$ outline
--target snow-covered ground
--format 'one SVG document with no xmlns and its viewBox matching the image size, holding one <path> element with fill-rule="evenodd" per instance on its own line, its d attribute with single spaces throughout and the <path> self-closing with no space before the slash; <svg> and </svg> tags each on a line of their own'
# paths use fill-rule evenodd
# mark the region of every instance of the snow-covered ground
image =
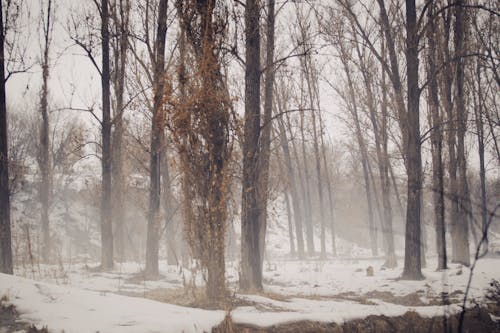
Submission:
<svg viewBox="0 0 500 333">
<path fill-rule="evenodd" d="M 435 272 L 435 263 L 431 257 L 424 272 L 426 279 L 421 281 L 405 281 L 397 279 L 401 274 L 402 268 L 381 270 L 382 259 L 364 259 L 316 261 L 271 260 L 264 265 L 265 290 L 262 295 L 235 295 L 241 305 L 231 310 L 233 322 L 264 326 L 268 326 L 293 321 L 306 320 L 341 323 L 348 320 L 373 315 L 399 316 L 412 309 L 424 317 L 459 312 L 470 269 L 453 264 L 446 272 Z M 161 262 L 162 279 L 147 282 L 137 274 L 143 267 L 134 263 L 118 264 L 112 273 L 97 273 L 80 264 L 63 268 L 44 266 L 39 269 L 38 273 L 17 271 L 18 274 L 33 274 L 39 281 L 0 274 L 0 295 L 8 296 L 8 302 L 16 306 L 21 315 L 21 320 L 41 326 L 46 325 L 55 332 L 62 330 L 66 332 L 179 332 L 208 332 L 224 319 L 224 311 L 198 309 L 173 305 L 143 298 L 163 290 L 180 290 L 191 277 L 190 273 L 175 266 L 167 266 L 165 262 Z M 480 303 L 491 280 L 500 276 L 500 258 L 484 258 L 477 263 L 470 291 L 470 298 Z M 229 264 L 227 273 L 229 286 L 236 289 L 237 266 Z M 448 294 L 452 304 L 448 306 L 437 305 L 441 299 L 441 291 Z M 374 267 L 374 276 L 367 276 L 366 271 L 368 266 Z M 197 284 L 202 284 L 201 276 L 196 278 Z"/>
</svg>

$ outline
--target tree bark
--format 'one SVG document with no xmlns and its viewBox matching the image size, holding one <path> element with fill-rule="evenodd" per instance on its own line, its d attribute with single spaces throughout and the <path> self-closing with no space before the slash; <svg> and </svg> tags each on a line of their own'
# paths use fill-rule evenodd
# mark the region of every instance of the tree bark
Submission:
<svg viewBox="0 0 500 333">
<path fill-rule="evenodd" d="M 483 248 L 485 252 L 488 248 L 488 215 L 487 206 L 486 183 L 485 154 L 485 145 L 484 126 L 483 115 L 485 112 L 483 107 L 484 99 L 482 84 L 481 66 L 479 60 L 477 60 L 475 73 L 476 75 L 476 82 L 477 86 L 474 101 L 474 111 L 477 134 L 479 162 L 480 170 L 480 182 L 481 204 L 481 223 L 482 237 L 484 237 L 484 244 Z"/>
<path fill-rule="evenodd" d="M 260 10 L 258 0 L 248 0 L 245 9 L 245 29 L 246 51 L 245 84 L 245 112 L 243 154 L 242 208 L 241 255 L 241 266 L 240 287 L 242 291 L 251 292 L 262 290 L 261 254 L 259 240 L 260 231 L 259 224 L 261 215 L 258 196 L 259 166 L 260 104 Z"/>
<path fill-rule="evenodd" d="M 275 15 L 274 11 L 275 5 L 275 0 L 268 0 L 266 26 L 266 68 L 264 84 L 264 116 L 260 142 L 259 165 L 260 172 L 259 175 L 259 187 L 258 198 L 261 202 L 260 204 L 259 227 L 259 247 L 261 255 L 261 270 L 263 265 L 265 249 L 265 242 L 267 222 L 267 211 L 269 172 L 270 152 L 271 143 L 273 100 L 274 70 L 274 43 Z"/>
<path fill-rule="evenodd" d="M 422 178 L 420 133 L 419 100 L 418 71 L 418 31 L 417 26 L 415 0 L 406 0 L 406 51 L 407 73 L 407 125 L 408 131 L 407 162 L 408 184 L 406 224 L 405 239 L 405 254 L 404 267 L 402 279 L 416 280 L 423 279 L 421 268 L 421 251 L 420 247 L 421 237 L 420 201 Z"/>
<path fill-rule="evenodd" d="M 49 221 L 49 199 L 52 191 L 51 168 L 51 163 L 49 155 L 50 144 L 49 133 L 48 93 L 49 65 L 49 53 L 51 33 L 51 27 L 52 1 L 48 0 L 47 5 L 47 11 L 43 31 L 44 35 L 43 56 L 41 65 L 42 69 L 42 85 L 40 105 L 40 109 L 42 120 L 40 128 L 39 165 L 41 177 L 40 187 L 39 191 L 41 207 L 42 243 L 42 259 L 46 264 L 50 259 L 50 251 L 51 247 Z"/>
<path fill-rule="evenodd" d="M 11 241 L 10 206 L 8 158 L 7 115 L 5 85 L 5 57 L 4 53 L 3 0 L 0 0 L 0 273 L 13 274 L 12 250 Z"/>
<path fill-rule="evenodd" d="M 104 270 L 109 270 L 113 268 L 113 240 L 112 217 L 111 168 L 112 157 L 111 156 L 111 123 L 110 100 L 110 74 L 109 29 L 109 15 L 108 0 L 102 0 L 101 5 L 101 25 L 102 47 L 102 73 L 101 77 L 102 93 L 102 108 L 103 112 L 102 123 L 102 155 L 101 159 L 102 169 L 102 187 L 101 210 L 101 268 Z"/>
<path fill-rule="evenodd" d="M 124 187 L 122 145 L 124 128 L 123 127 L 124 101 L 124 96 L 127 58 L 128 42 L 128 28 L 130 5 L 128 0 L 124 2 L 120 0 L 119 4 L 115 4 L 115 12 L 118 5 L 119 14 L 115 13 L 116 34 L 118 37 L 117 46 L 115 50 L 114 89 L 116 101 L 115 106 L 115 113 L 113 118 L 114 128 L 112 135 L 112 158 L 113 174 L 112 178 L 113 204 L 113 225 L 115 232 L 115 248 L 119 261 L 125 261 L 125 226 L 123 200 Z"/>
<path fill-rule="evenodd" d="M 428 103 L 429 125 L 431 129 L 432 177 L 432 194 L 433 198 L 436 238 L 436 246 L 438 257 L 438 270 L 442 270 L 447 269 L 446 236 L 445 212 L 444 191 L 444 176 L 442 156 L 443 135 L 442 134 L 442 119 L 440 112 L 438 90 L 436 58 L 436 47 L 437 39 L 434 35 L 438 33 L 434 17 L 435 9 L 435 5 L 431 4 L 428 10 L 428 16 L 429 24 L 427 32 L 428 47 L 427 56 L 427 78 L 429 82 L 428 91 Z"/>
<path fill-rule="evenodd" d="M 155 43 L 155 52 L 153 80 L 153 112 L 151 126 L 150 161 L 149 209 L 148 216 L 145 273 L 150 276 L 158 276 L 159 272 L 158 262 L 159 258 L 159 241 L 161 236 L 160 229 L 160 208 L 161 186 L 161 158 L 163 146 L 163 140 L 165 124 L 165 113 L 163 109 L 163 99 L 165 87 L 165 48 L 167 29 L 168 0 L 160 0 L 158 9 L 157 24 L 157 29 Z"/>
<path fill-rule="evenodd" d="M 467 112 L 465 103 L 464 88 L 464 66 L 465 60 L 462 55 L 465 51 L 465 18 L 462 5 L 467 1 L 457 0 L 457 5 L 455 9 L 455 28 L 454 33 L 455 55 L 456 60 L 455 65 L 455 102 L 457 122 L 457 159 L 458 181 L 457 191 L 458 213 L 456 225 L 457 233 L 456 256 L 454 255 L 454 261 L 469 266 L 470 262 L 469 237 L 469 216 L 470 218 L 467 184 L 467 165 L 465 153 L 465 138 L 467 123 Z"/>
</svg>

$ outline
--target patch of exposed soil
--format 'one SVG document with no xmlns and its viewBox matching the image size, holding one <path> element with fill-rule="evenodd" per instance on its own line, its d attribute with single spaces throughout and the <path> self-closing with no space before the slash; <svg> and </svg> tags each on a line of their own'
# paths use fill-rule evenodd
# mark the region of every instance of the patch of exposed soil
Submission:
<svg viewBox="0 0 500 333">
<path fill-rule="evenodd" d="M 303 321 L 273 326 L 265 328 L 260 328 L 249 325 L 235 324 L 228 317 L 217 327 L 212 330 L 212 333 L 345 333 L 349 332 L 366 333 L 396 333 L 400 332 L 427 333 L 458 332 L 459 314 L 447 318 L 440 316 L 441 317 L 426 318 L 422 317 L 415 312 L 410 311 L 399 317 L 377 316 L 373 315 L 365 318 L 349 321 L 342 324 L 330 323 L 322 323 L 310 321 Z M 488 310 L 484 308 L 475 308 L 467 311 L 465 317 L 463 324 L 463 332 L 500 333 L 500 322 L 493 321 Z"/>
</svg>

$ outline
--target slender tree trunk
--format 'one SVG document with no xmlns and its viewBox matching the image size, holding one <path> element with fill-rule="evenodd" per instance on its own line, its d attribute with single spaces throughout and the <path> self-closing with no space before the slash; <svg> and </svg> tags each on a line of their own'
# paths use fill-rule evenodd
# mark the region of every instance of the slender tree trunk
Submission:
<svg viewBox="0 0 500 333">
<path fill-rule="evenodd" d="M 355 129 L 355 134 L 360 151 L 362 167 L 365 185 L 365 190 L 367 199 L 368 209 L 369 231 L 372 254 L 374 256 L 378 256 L 378 250 L 375 225 L 373 217 L 373 209 L 370 185 L 370 179 L 368 165 L 368 153 L 361 129 L 358 111 L 357 99 L 355 97 L 355 90 L 351 75 L 351 70 L 349 67 L 347 54 L 342 43 L 340 43 L 341 57 L 345 73 L 347 78 L 350 114 L 352 115 Z"/>
<path fill-rule="evenodd" d="M 274 10 L 275 4 L 275 0 L 268 0 L 266 26 L 266 68 L 264 86 L 264 114 L 263 125 L 260 142 L 259 164 L 260 174 L 259 186 L 260 186 L 258 195 L 261 202 L 260 206 L 259 225 L 259 247 L 261 255 L 261 270 L 263 265 L 265 249 L 265 243 L 267 220 L 267 214 L 269 171 L 270 149 L 271 144 L 272 122 L 273 92 L 274 78 L 274 27 L 275 15 Z"/>
<path fill-rule="evenodd" d="M 180 244 L 183 238 L 181 233 L 176 231 L 178 230 L 176 220 L 174 217 L 174 208 L 172 204 L 174 200 L 174 197 L 172 191 L 172 186 L 169 163 L 167 137 L 166 132 L 164 138 L 165 146 L 162 153 L 163 166 L 162 171 L 163 202 L 165 217 L 165 226 L 164 230 L 166 235 L 165 240 L 166 240 L 167 262 L 168 265 L 174 265 L 178 264 L 178 256 L 180 253 L 178 244 Z"/>
<path fill-rule="evenodd" d="M 428 103 L 429 125 L 431 129 L 432 169 L 432 194 L 433 198 L 436 236 L 436 246 L 438 257 L 438 270 L 447 269 L 446 236 L 444 189 L 444 176 L 442 156 L 442 146 L 443 142 L 442 127 L 442 118 L 440 114 L 439 100 L 438 91 L 436 57 L 436 44 L 437 40 L 435 36 L 437 27 L 434 20 L 435 6 L 433 3 L 428 11 L 429 26 L 427 32 L 428 46 L 427 60 L 428 78 L 429 82 L 428 93 Z"/>
<path fill-rule="evenodd" d="M 165 114 L 163 108 L 163 99 L 165 87 L 165 47 L 167 28 L 168 0 L 160 0 L 158 9 L 157 24 L 157 30 L 155 42 L 155 52 L 153 88 L 153 111 L 151 127 L 150 166 L 149 210 L 147 230 L 146 259 L 145 271 L 148 276 L 157 276 L 159 273 L 158 262 L 159 258 L 160 222 L 161 173 L 161 160 L 165 122 Z"/>
<path fill-rule="evenodd" d="M 326 150 L 326 146 L 324 140 L 324 136 L 322 127 L 323 123 L 322 119 L 321 112 L 319 112 L 319 122 L 321 126 L 320 130 L 321 148 L 321 152 L 323 164 L 323 167 L 325 171 L 325 179 L 328 196 L 329 212 L 329 222 L 332 240 L 332 254 L 334 257 L 337 255 L 336 246 L 336 240 L 334 214 L 334 200 L 333 195 L 332 184 L 328 167 Z"/>
<path fill-rule="evenodd" d="M 120 0 L 119 5 L 117 4 L 119 12 L 119 19 L 117 14 L 114 16 L 117 18 L 116 27 L 118 39 L 117 51 L 115 55 L 115 69 L 114 86 L 116 102 L 114 120 L 114 127 L 112 139 L 112 156 L 113 174 L 112 178 L 113 204 L 113 224 L 115 231 L 115 249 L 119 260 L 124 262 L 125 229 L 123 198 L 123 194 L 124 190 L 122 146 L 123 136 L 123 131 L 124 96 L 128 43 L 128 22 L 130 8 L 129 1 L 125 0 L 125 4 Z"/>
<path fill-rule="evenodd" d="M 304 222 L 305 222 L 307 250 L 309 256 L 313 256 L 315 252 L 314 239 L 314 235 L 312 215 L 311 190 L 310 192 L 310 175 L 308 163 L 308 159 L 306 151 L 305 125 L 304 114 L 305 110 L 300 110 L 300 127 L 301 139 L 302 157 L 304 172 L 304 179 L 303 183 L 304 189 L 303 193 L 304 195 L 304 207 L 305 215 Z"/>
<path fill-rule="evenodd" d="M 322 180 L 321 165 L 321 159 L 319 147 L 318 131 L 316 117 L 316 111 L 321 112 L 315 84 L 316 77 L 313 72 L 313 68 L 309 56 L 304 56 L 301 60 L 302 65 L 307 84 L 310 106 L 313 131 L 313 146 L 315 157 L 315 161 L 319 206 L 320 224 L 321 230 L 320 237 L 321 259 L 326 259 L 326 223 L 324 215 L 324 204 Z M 303 163 L 307 163 L 305 159 Z"/>
<path fill-rule="evenodd" d="M 291 256 L 295 256 L 296 252 L 295 248 L 295 244 L 293 234 L 293 227 L 291 209 L 290 202 L 287 190 L 286 191 L 286 187 L 283 192 L 284 197 L 285 201 L 285 205 L 287 214 L 288 226 L 289 237 L 290 245 L 290 252 Z"/>
<path fill-rule="evenodd" d="M 244 291 L 258 291 L 262 290 L 261 254 L 259 241 L 260 229 L 259 231 L 260 211 L 258 195 L 259 168 L 260 106 L 260 30 L 259 24 L 260 10 L 258 0 L 247 0 L 245 14 L 246 58 L 245 85 L 245 115 L 243 153 L 242 211 L 241 253 L 242 267 L 241 265 L 240 288 Z"/>
<path fill-rule="evenodd" d="M 294 216 L 297 245 L 298 254 L 299 258 L 303 258 L 305 253 L 304 248 L 304 244 L 302 224 L 302 214 L 300 201 L 297 186 L 295 174 L 293 168 L 286 130 L 284 123 L 281 117 L 277 119 L 280 136 L 280 144 L 283 150 L 284 162 L 286 167 L 287 177 L 291 193 Z M 279 97 L 276 97 L 279 113 L 283 112 Z"/>
<path fill-rule="evenodd" d="M 414 280 L 423 279 L 421 271 L 421 252 L 420 248 L 421 236 L 420 201 L 422 169 L 421 164 L 421 156 L 419 106 L 418 65 L 418 33 L 416 15 L 415 0 L 406 0 L 406 30 L 407 34 L 406 43 L 407 77 L 407 92 L 408 121 L 407 125 L 408 131 L 407 162 L 408 184 L 407 206 L 405 240 L 405 257 L 403 275 L 404 279 Z"/>
<path fill-rule="evenodd" d="M 41 214 L 42 236 L 42 260 L 47 263 L 50 258 L 50 247 L 51 243 L 50 239 L 49 216 L 49 199 L 51 192 L 52 183 L 51 178 L 51 166 L 49 154 L 50 145 L 49 132 L 48 97 L 49 61 L 49 55 L 51 28 L 52 1 L 48 0 L 47 5 L 47 11 L 45 20 L 44 33 L 43 58 L 41 66 L 42 68 L 42 85 L 40 105 L 40 109 L 42 118 L 42 122 L 40 128 L 40 140 L 39 163 L 41 177 L 40 190 Z"/>
<path fill-rule="evenodd" d="M 103 111 L 102 124 L 102 188 L 101 211 L 101 268 L 104 270 L 109 270 L 113 268 L 113 239 L 112 216 L 111 169 L 112 158 L 111 155 L 111 122 L 110 99 L 110 63 L 109 30 L 109 15 L 108 0 L 102 0 L 101 5 L 101 25 L 102 47 L 102 72 L 101 76 L 102 92 L 102 107 Z"/>
<path fill-rule="evenodd" d="M 0 0 L 0 273 L 13 274 L 12 250 L 11 243 L 10 207 L 9 177 L 8 162 L 8 153 L 7 120 L 6 97 L 5 88 L 5 65 L 4 48 L 3 5 L 3 0 Z"/>
<path fill-rule="evenodd" d="M 485 146 L 484 127 L 483 116 L 484 112 L 483 103 L 484 99 L 482 87 L 482 83 L 481 66 L 478 60 L 476 66 L 476 79 L 477 81 L 476 98 L 474 98 L 474 112 L 476 125 L 478 145 L 478 149 L 480 172 L 480 182 L 481 204 L 481 222 L 482 235 L 485 239 L 483 248 L 486 252 L 488 248 L 488 216 L 487 207 L 486 184 L 485 154 Z"/>
<path fill-rule="evenodd" d="M 457 230 L 457 238 L 458 243 L 456 249 L 457 253 L 456 257 L 454 256 L 455 261 L 463 264 L 467 266 L 470 265 L 469 239 L 469 219 L 470 213 L 468 208 L 467 173 L 466 169 L 465 142 L 467 115 L 464 92 L 464 67 L 465 59 L 461 57 L 465 51 L 465 45 L 464 41 L 465 35 L 465 19 L 462 6 L 466 1 L 458 0 L 455 10 L 455 29 L 454 34 L 455 56 L 458 60 L 455 63 L 455 102 L 457 121 L 457 162 L 458 178 L 457 199 L 458 203 Z"/>
<path fill-rule="evenodd" d="M 385 253 L 386 259 L 384 266 L 389 268 L 393 268 L 397 266 L 394 243 L 394 238 L 392 224 L 392 208 L 390 200 L 390 185 L 388 188 L 388 166 L 387 168 L 388 157 L 384 152 L 384 144 L 386 144 L 385 138 L 387 129 L 386 121 L 382 120 L 382 129 L 379 124 L 373 92 L 373 80 L 370 74 L 370 70 L 366 65 L 358 45 L 357 44 L 356 49 L 360 63 L 360 67 L 367 96 L 366 104 L 368 108 L 370 120 L 373 128 L 379 172 L 383 212 L 381 215 L 381 225 L 386 247 Z M 383 97 L 381 115 L 386 118 L 387 112 L 387 107 L 385 82 L 383 82 L 382 93 Z M 382 72 L 383 79 L 385 79 L 385 72 Z M 385 49 L 383 49 L 381 54 L 385 55 Z"/>
</svg>

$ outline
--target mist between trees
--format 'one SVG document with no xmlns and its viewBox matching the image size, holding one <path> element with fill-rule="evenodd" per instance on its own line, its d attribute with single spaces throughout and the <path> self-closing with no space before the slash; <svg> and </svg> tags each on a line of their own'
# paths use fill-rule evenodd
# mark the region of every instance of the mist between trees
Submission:
<svg viewBox="0 0 500 333">
<path fill-rule="evenodd" d="M 466 265 L 488 251 L 488 234 L 500 232 L 498 207 L 500 197 L 499 108 L 499 14 L 497 1 L 336 0 L 332 1 L 103 0 L 76 4 L 70 1 L 44 0 L 37 4 L 22 0 L 2 1 L 0 120 L 0 272 L 12 274 L 15 268 L 73 261 L 100 263 L 99 270 L 110 271 L 117 262 L 143 262 L 146 279 L 158 279 L 160 258 L 180 267 L 196 267 L 205 278 L 207 302 L 217 307 L 230 299 L 225 270 L 228 261 L 239 266 L 239 290 L 250 293 L 263 292 L 263 262 L 271 253 L 265 243 L 269 225 L 284 216 L 290 258 L 302 260 L 329 260 L 343 255 L 337 251 L 336 239 L 344 239 L 370 249 L 373 257 L 383 256 L 385 269 L 403 268 L 402 279 L 422 280 L 426 256 L 439 257 L 436 269 L 444 270 L 450 262 Z M 97 98 L 86 98 L 77 77 L 72 81 L 60 73 L 71 70 L 64 63 L 75 57 L 96 79 L 81 79 L 94 88 Z"/>
</svg>

